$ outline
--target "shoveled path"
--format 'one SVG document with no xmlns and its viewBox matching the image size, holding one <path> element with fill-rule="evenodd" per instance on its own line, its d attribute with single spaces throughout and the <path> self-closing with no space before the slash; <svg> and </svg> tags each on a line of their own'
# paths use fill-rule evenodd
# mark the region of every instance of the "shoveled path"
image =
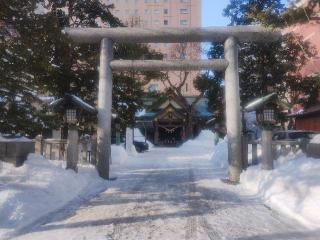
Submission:
<svg viewBox="0 0 320 240">
<path fill-rule="evenodd" d="M 129 159 L 133 163 L 117 169 L 118 173 L 117 181 L 109 182 L 109 188 L 94 198 L 74 209 L 66 208 L 48 218 L 47 222 L 30 229 L 24 234 L 15 239 L 26 239 L 57 240 L 62 239 L 93 240 L 130 239 L 140 240 L 151 239 L 177 240 L 184 239 L 214 239 L 239 240 L 270 239 L 274 240 L 283 239 L 289 240 L 294 239 L 318 239 L 319 233 L 308 231 L 297 223 L 275 212 L 264 205 L 256 198 L 242 195 L 239 187 L 222 184 L 220 178 L 224 177 L 225 171 L 212 169 L 212 164 L 209 159 L 210 154 L 186 147 L 180 148 L 154 148 L 150 151 Z"/>
</svg>

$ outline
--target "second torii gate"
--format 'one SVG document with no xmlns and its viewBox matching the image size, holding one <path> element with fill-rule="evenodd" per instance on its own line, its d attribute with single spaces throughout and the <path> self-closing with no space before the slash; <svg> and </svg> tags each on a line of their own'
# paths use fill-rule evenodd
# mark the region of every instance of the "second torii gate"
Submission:
<svg viewBox="0 0 320 240">
<path fill-rule="evenodd" d="M 278 40 L 281 35 L 279 31 L 269 29 L 258 26 L 232 26 L 230 27 L 186 28 L 143 29 L 139 28 L 67 28 L 63 31 L 70 36 L 74 41 L 81 43 L 101 43 L 100 58 L 98 104 L 98 126 L 97 130 L 98 146 L 97 167 L 100 176 L 106 179 L 109 179 L 109 169 L 111 154 L 111 120 L 112 98 L 112 70 L 117 71 L 139 70 L 154 71 L 171 71 L 202 70 L 225 71 L 226 124 L 227 128 L 228 146 L 229 176 L 229 181 L 238 183 L 242 169 L 242 162 L 241 155 L 242 149 L 241 134 L 242 128 L 239 87 L 238 50 L 238 42 L 270 42 Z M 173 60 L 169 61 L 153 60 L 113 60 L 113 42 L 126 43 L 171 43 L 194 42 L 224 42 L 224 59 L 202 60 Z"/>
</svg>

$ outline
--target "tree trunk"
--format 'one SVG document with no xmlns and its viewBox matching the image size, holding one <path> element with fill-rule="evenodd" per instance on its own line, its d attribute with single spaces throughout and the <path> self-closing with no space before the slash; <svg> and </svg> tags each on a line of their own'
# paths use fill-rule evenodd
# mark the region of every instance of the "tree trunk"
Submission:
<svg viewBox="0 0 320 240">
<path fill-rule="evenodd" d="M 193 118 L 191 113 L 188 113 L 187 120 L 187 127 L 186 132 L 187 134 L 187 138 L 191 138 L 195 137 L 193 135 Z"/>
</svg>

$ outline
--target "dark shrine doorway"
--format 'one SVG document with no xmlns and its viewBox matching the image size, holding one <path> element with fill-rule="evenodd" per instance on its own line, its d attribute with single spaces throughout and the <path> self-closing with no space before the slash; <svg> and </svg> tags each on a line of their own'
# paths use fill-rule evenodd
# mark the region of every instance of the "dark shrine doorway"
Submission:
<svg viewBox="0 0 320 240">
<path fill-rule="evenodd" d="M 183 127 L 181 126 L 173 126 L 163 125 L 159 125 L 159 143 L 161 143 L 161 145 L 170 146 L 176 146 L 182 143 L 183 141 Z"/>
</svg>

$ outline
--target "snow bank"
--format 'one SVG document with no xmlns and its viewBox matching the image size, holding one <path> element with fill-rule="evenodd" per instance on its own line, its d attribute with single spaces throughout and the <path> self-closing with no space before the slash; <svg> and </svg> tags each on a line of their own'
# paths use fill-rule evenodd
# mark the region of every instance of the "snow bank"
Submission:
<svg viewBox="0 0 320 240">
<path fill-rule="evenodd" d="M 211 161 L 213 162 L 213 167 L 216 168 L 227 168 L 228 166 L 228 141 L 226 136 L 224 139 L 219 141 L 217 145 L 213 147 L 213 153 L 211 157 Z"/>
<path fill-rule="evenodd" d="M 214 144 L 214 134 L 212 131 L 208 130 L 202 130 L 199 135 L 194 139 L 189 140 L 182 145 L 183 148 L 196 148 L 198 149 L 200 147 L 208 147 L 212 149 Z"/>
<path fill-rule="evenodd" d="M 111 154 L 112 164 L 119 164 L 119 165 L 123 164 L 127 161 L 128 157 L 127 153 L 122 144 L 118 146 L 116 145 L 112 145 L 111 148 Z"/>
<path fill-rule="evenodd" d="M 280 157 L 276 162 L 276 168 L 272 171 L 265 171 L 260 169 L 260 166 L 251 167 L 241 175 L 241 183 L 244 188 L 259 196 L 265 201 L 267 205 L 296 219 L 305 225 L 311 228 L 320 228 L 320 159 L 307 158 L 303 153 L 299 152 L 296 155 L 292 153 L 286 157 Z"/>
<path fill-rule="evenodd" d="M 103 190 L 106 186 L 106 182 L 99 177 L 93 166 L 80 166 L 78 175 L 71 170 L 65 170 L 63 166 L 65 163 L 61 161 L 49 161 L 45 159 L 40 155 L 30 154 L 27 160 L 22 167 L 16 168 L 12 165 L 4 162 L 0 163 L 0 192 L 0 239 L 15 231 L 25 227 L 38 220 L 49 213 L 59 209 L 77 197 L 81 198 L 95 194 Z"/>
</svg>

